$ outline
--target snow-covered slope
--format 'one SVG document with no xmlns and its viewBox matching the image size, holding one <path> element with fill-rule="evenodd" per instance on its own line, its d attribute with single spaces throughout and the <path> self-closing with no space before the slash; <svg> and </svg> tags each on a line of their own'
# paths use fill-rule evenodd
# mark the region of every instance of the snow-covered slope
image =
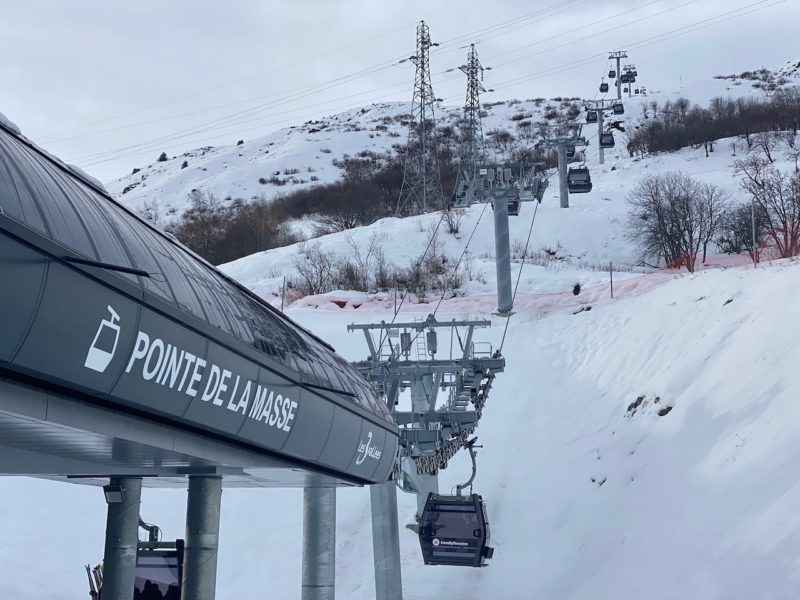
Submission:
<svg viewBox="0 0 800 600">
<path fill-rule="evenodd" d="M 220 198 L 271 198 L 304 187 L 336 181 L 343 173 L 333 163 L 347 154 L 353 156 L 364 151 L 379 153 L 392 152 L 393 145 L 406 143 L 409 103 L 380 103 L 313 120 L 301 126 L 282 129 L 268 135 L 254 139 L 232 140 L 232 145 L 193 149 L 162 162 L 156 161 L 106 184 L 111 192 L 133 209 L 141 210 L 148 204 L 157 203 L 161 217 L 169 220 L 180 214 L 187 205 L 187 195 L 194 189 L 208 190 Z M 648 95 L 626 99 L 627 113 L 619 122 L 624 126 L 642 116 L 642 105 L 683 96 L 704 107 L 715 96 L 763 96 L 771 85 L 792 85 L 798 82 L 796 62 L 789 62 L 783 67 L 762 73 L 753 72 L 752 79 L 710 79 L 687 83 L 678 89 L 650 90 Z M 507 130 L 524 143 L 527 135 L 539 122 L 553 121 L 552 115 L 564 113 L 577 99 L 492 100 L 487 95 L 483 123 L 484 134 L 496 129 Z M 437 108 L 437 126 L 454 128 L 463 111 L 457 106 L 442 106 Z M 587 137 L 594 136 L 594 128 L 587 128 Z"/>
<path fill-rule="evenodd" d="M 796 597 L 800 535 L 796 509 L 799 489 L 793 467 L 800 452 L 798 338 L 791 324 L 800 322 L 800 265 L 788 262 L 761 269 L 732 269 L 687 276 L 638 297 L 595 304 L 592 311 L 520 312 L 514 316 L 506 345 L 507 369 L 497 380 L 479 430 L 481 449 L 476 487 L 486 497 L 497 550 L 489 568 L 478 570 L 422 566 L 415 536 L 404 528 L 401 538 L 406 597 L 417 599 L 495 597 L 513 600 L 544 598 L 615 600 L 619 598 L 780 600 Z M 0 507 L 5 516 L 0 551 L 0 590 L 4 597 L 71 599 L 85 594 L 82 565 L 101 556 L 105 507 L 98 489 L 25 479 L 1 479 Z M 266 588 L 277 599 L 299 598 L 301 493 L 283 490 L 228 490 L 224 491 L 218 599 L 260 596 Z M 347 489 L 338 494 L 337 598 L 367 600 L 373 593 L 368 490 Z M 351 360 L 366 353 L 361 338 L 344 330 L 355 315 L 364 322 L 392 317 L 386 312 L 355 313 L 332 310 L 292 309 L 289 314 L 331 341 Z M 146 490 L 142 516 L 164 527 L 166 537 L 183 535 L 185 491 Z M 444 490 L 468 475 L 466 460 L 460 455 L 441 476 Z M 400 494 L 401 521 L 412 519 L 415 498 Z M 495 326 L 481 338 L 499 344 L 503 322 L 495 318 Z"/>
<path fill-rule="evenodd" d="M 559 209 L 555 184 L 538 210 L 530 249 L 555 251 L 556 259 L 543 252 L 526 263 L 505 347 L 507 370 L 497 378 L 477 434 L 482 444 L 476 488 L 487 499 L 496 553 L 488 568 L 477 570 L 422 566 L 415 534 L 401 530 L 405 597 L 421 600 L 474 598 L 608 600 L 621 598 L 731 600 L 779 600 L 795 598 L 800 575 L 800 522 L 795 515 L 800 494 L 793 469 L 800 452 L 800 373 L 795 365 L 800 343 L 793 324 L 800 322 L 800 263 L 786 260 L 755 269 L 732 262 L 697 274 L 615 272 L 616 300 L 610 300 L 604 264 L 634 264 L 637 255 L 624 235 L 625 199 L 634 182 L 645 173 L 677 169 L 738 194 L 729 141 L 720 142 L 709 159 L 697 149 L 635 161 L 619 146 L 600 168 L 594 144 L 586 151 L 595 186 L 593 193 L 572 196 L 570 210 Z M 0 596 L 11 598 L 75 599 L 87 593 L 83 564 L 100 560 L 106 507 L 99 489 L 23 478 L 0 478 L 0 514 L 5 515 L 0 546 Z M 191 187 L 205 186 L 223 198 L 238 181 L 242 195 L 273 189 L 256 181 L 283 169 L 300 169 L 293 177 L 329 181 L 339 176 L 330 159 L 406 139 L 396 122 L 384 131 L 314 132 L 299 129 L 149 166 L 146 181 L 122 197 L 135 207 L 155 191 L 180 205 Z M 300 597 L 302 493 L 296 490 L 225 490 L 217 597 L 226 600 L 270 595 L 289 600 Z M 467 211 L 459 237 L 439 233 L 448 255 L 458 257 L 474 229 L 467 260 L 474 275 L 459 297 L 443 302 L 438 317 L 492 317 L 493 328 L 479 337 L 499 347 L 505 320 L 492 316 L 494 285 L 492 217 L 479 206 Z M 346 489 L 338 491 L 337 597 L 343 600 L 374 598 L 368 490 Z M 346 333 L 346 324 L 393 318 L 391 297 L 339 306 L 319 296 L 289 306 L 289 315 L 331 342 L 347 359 L 362 359 L 367 350 L 360 335 Z M 401 266 L 420 254 L 438 214 L 402 220 L 386 219 L 363 229 L 319 238 L 326 253 L 350 253 L 348 234 L 363 249 L 376 234 L 389 260 Z M 296 246 L 245 257 L 223 269 L 273 301 L 283 276 L 292 276 Z M 141 516 L 162 526 L 166 538 L 183 537 L 186 495 L 184 490 L 145 490 Z M 702 104 L 717 95 L 762 94 L 747 81 L 709 80 L 629 103 L 626 120 L 641 116 L 634 103 L 683 96 Z M 485 132 L 536 106 L 510 102 L 488 109 Z M 459 454 L 442 474 L 443 491 L 468 477 L 467 458 Z M 528 204 L 512 223 L 512 242 L 524 243 L 534 207 Z M 399 495 L 401 523 L 413 519 L 415 497 Z M 422 317 L 436 305 L 405 304 L 401 318 Z M 385 105 L 372 119 L 403 113 L 403 106 Z M 136 176 L 115 183 L 118 191 L 137 180 Z M 320 161 L 314 172 L 302 171 L 318 155 Z M 575 282 L 584 286 L 580 297 L 570 293 Z"/>
<path fill-rule="evenodd" d="M 557 182 L 554 177 L 542 203 L 537 209 L 528 255 L 519 284 L 520 295 L 568 292 L 577 283 L 585 287 L 608 281 L 609 262 L 613 264 L 615 280 L 641 275 L 638 252 L 626 235 L 627 197 L 640 179 L 647 174 L 680 171 L 698 180 L 719 185 L 728 192 L 734 202 L 746 201 L 732 164 L 746 153 L 744 141 L 724 138 L 715 145 L 715 150 L 707 158 L 703 149 L 687 148 L 678 152 L 631 160 L 623 147 L 606 152 L 606 165 L 597 165 L 596 144 L 586 149 L 586 162 L 591 170 L 594 187 L 591 193 L 570 195 L 570 209 L 560 209 Z M 389 262 L 399 267 L 406 266 L 421 255 L 431 234 L 441 220 L 441 212 L 406 219 L 386 218 L 366 227 L 319 237 L 309 244 L 318 244 L 328 256 L 341 257 L 352 256 L 354 245 L 365 256 L 372 240 L 377 239 Z M 492 212 L 482 204 L 467 209 L 458 236 L 448 234 L 443 223 L 437 234 L 437 244 L 442 253 L 455 261 L 464 253 L 461 268 L 466 280 L 459 292 L 470 297 L 496 294 L 494 234 Z M 284 278 L 297 280 L 297 261 L 301 260 L 300 245 L 292 245 L 246 256 L 219 268 L 278 305 Z M 516 281 L 535 206 L 525 203 L 519 216 L 510 218 L 510 235 L 513 259 L 512 278 Z M 795 167 L 782 148 L 776 152 L 776 164 L 787 172 Z M 719 264 L 721 257 L 709 258 L 709 264 Z"/>
</svg>

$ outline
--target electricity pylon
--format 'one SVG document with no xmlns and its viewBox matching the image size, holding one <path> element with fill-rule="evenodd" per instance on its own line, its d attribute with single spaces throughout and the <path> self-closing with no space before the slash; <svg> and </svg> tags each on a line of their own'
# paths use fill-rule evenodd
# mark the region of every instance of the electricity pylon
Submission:
<svg viewBox="0 0 800 600">
<path fill-rule="evenodd" d="M 462 169 L 468 169 L 473 176 L 478 163 L 483 159 L 484 150 L 481 119 L 480 114 L 480 94 L 487 91 L 482 83 L 483 79 L 484 69 L 479 60 L 475 45 L 471 43 L 467 63 L 458 68 L 467 76 L 467 88 L 462 128 L 461 163 Z"/>
<path fill-rule="evenodd" d="M 416 65 L 415 83 L 405 160 L 403 181 L 396 211 L 396 215 L 409 214 L 419 214 L 432 209 L 440 209 L 444 207 L 437 154 L 437 140 L 434 110 L 435 97 L 432 88 L 429 61 L 429 49 L 439 44 L 431 42 L 428 25 L 422 20 L 417 28 L 417 53 L 408 59 Z"/>
</svg>

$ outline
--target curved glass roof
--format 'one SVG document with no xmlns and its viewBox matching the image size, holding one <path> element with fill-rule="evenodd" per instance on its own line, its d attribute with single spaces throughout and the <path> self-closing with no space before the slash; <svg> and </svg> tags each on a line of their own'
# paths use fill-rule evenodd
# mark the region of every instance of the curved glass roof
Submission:
<svg viewBox="0 0 800 600">
<path fill-rule="evenodd" d="M 0 127 L 0 212 L 86 259 L 147 272 L 149 277 L 117 271 L 109 271 L 144 289 L 182 312 L 190 314 L 227 333 L 302 376 L 304 381 L 340 392 L 369 411 L 391 420 L 388 409 L 362 377 L 345 361 L 323 344 L 209 265 L 35 148 L 5 128 Z"/>
</svg>

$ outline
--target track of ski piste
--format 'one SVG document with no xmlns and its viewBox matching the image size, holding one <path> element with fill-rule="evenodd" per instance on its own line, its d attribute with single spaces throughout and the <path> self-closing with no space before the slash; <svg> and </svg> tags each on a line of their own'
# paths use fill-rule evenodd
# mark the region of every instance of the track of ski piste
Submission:
<svg viewBox="0 0 800 600">
<path fill-rule="evenodd" d="M 732 170 L 732 142 L 744 153 L 742 141 L 721 140 L 707 159 L 702 147 L 638 160 L 629 158 L 620 137 L 601 168 L 596 162 L 596 144 L 585 151 L 595 187 L 592 193 L 572 196 L 569 210 L 559 209 L 555 179 L 538 211 L 505 345 L 506 371 L 497 377 L 479 428 L 477 491 L 486 498 L 496 552 L 487 569 L 423 566 L 417 536 L 402 525 L 413 522 L 415 496 L 399 494 L 404 595 L 409 600 L 511 599 L 674 600 L 679 598 L 773 600 L 796 598 L 800 577 L 799 390 L 800 265 L 792 259 L 751 266 L 746 257 L 710 256 L 700 272 L 640 269 L 636 249 L 625 235 L 626 197 L 642 174 L 679 170 L 699 180 L 724 186 L 738 201 L 746 201 Z M 1 597 L 74 600 L 88 595 L 83 564 L 99 562 L 103 552 L 105 502 L 98 488 L 21 478 L 0 479 L 0 510 L 7 517 L 0 543 Z M 269 597 L 289 600 L 300 598 L 302 490 L 235 489 L 223 491 L 217 598 L 224 600 Z M 195 152 L 213 189 L 221 194 L 236 174 L 246 194 L 259 192 L 256 170 L 248 172 L 257 149 L 274 142 L 272 171 L 311 164 L 321 148 L 330 148 L 316 173 L 324 182 L 336 179 L 330 158 L 367 147 L 369 132 L 321 133 L 320 139 L 286 130 L 241 145 Z M 469 273 L 457 296 L 443 299 L 436 318 L 492 318 L 493 328 L 476 332 L 476 339 L 499 347 L 506 319 L 491 315 L 495 307 L 494 242 L 491 211 L 477 205 L 467 211 L 457 237 L 441 230 L 437 238 L 443 253 L 457 260 L 474 229 L 464 260 Z M 344 290 L 295 300 L 285 312 L 332 344 L 350 361 L 368 354 L 362 335 L 345 331 L 348 323 L 391 321 L 396 300 L 392 294 L 369 295 Z M 367 600 L 374 597 L 369 495 L 365 488 L 338 490 L 336 593 L 341 600 Z M 390 261 L 404 265 L 422 252 L 440 216 L 434 215 L 388 220 L 316 240 L 325 252 L 342 255 L 378 236 Z M 249 256 L 222 268 L 278 306 L 283 276 L 291 274 L 299 250 L 294 245 Z M 191 183 L 190 169 L 178 169 L 181 159 L 150 166 L 148 185 L 120 194 L 135 178 L 123 178 L 109 188 L 136 209 L 152 191 L 182 201 Z M 183 537 L 185 490 L 144 490 L 141 517 L 162 527 L 165 539 Z M 761 94 L 748 86 L 710 79 L 677 90 L 651 94 L 645 101 L 683 96 L 706 107 L 711 97 Z M 440 475 L 443 493 L 469 477 L 469 457 L 462 451 Z M 404 302 L 399 320 L 423 319 L 437 306 L 438 295 Z M 523 247 L 535 205 L 528 203 L 511 223 L 511 244 Z M 637 100 L 626 103 L 628 125 L 641 116 Z M 610 298 L 608 265 L 613 262 L 615 299 Z M 523 106 L 502 106 L 506 119 Z M 515 282 L 520 266 L 518 255 L 511 267 Z M 370 108 L 363 119 L 392 106 Z M 789 170 L 789 160 L 779 155 L 778 165 Z"/>
</svg>

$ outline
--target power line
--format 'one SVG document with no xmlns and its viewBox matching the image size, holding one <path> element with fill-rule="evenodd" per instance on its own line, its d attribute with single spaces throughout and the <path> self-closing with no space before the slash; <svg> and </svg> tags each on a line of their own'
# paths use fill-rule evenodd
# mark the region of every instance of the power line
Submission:
<svg viewBox="0 0 800 600">
<path fill-rule="evenodd" d="M 646 38 L 630 44 L 625 44 L 626 48 L 637 49 L 658 43 L 736 18 L 757 12 L 783 3 L 787 0 L 759 0 L 759 1 L 742 7 L 713 16 L 698 22 Z M 600 57 L 606 57 L 607 53 L 596 53 L 577 60 L 531 74 L 502 82 L 495 86 L 495 90 L 540 77 L 544 75 L 551 75 L 592 62 Z"/>
<path fill-rule="evenodd" d="M 761 0 L 761 1 L 718 15 L 691 25 L 679 28 L 641 40 L 627 46 L 639 48 L 663 41 L 741 16 L 772 7 L 786 1 L 784 0 Z M 594 54 L 583 58 L 550 68 L 531 74 L 505 81 L 496 85 L 495 89 L 505 88 L 528 80 L 558 73 L 587 64 L 606 54 Z M 99 161 L 100 157 L 106 157 L 150 144 L 159 144 L 207 132 L 209 128 L 194 133 L 177 135 L 173 134 L 124 148 L 106 151 L 78 158 L 77 162 L 93 159 L 97 162 L 87 164 L 97 164 L 107 160 Z M 129 152 L 118 157 L 124 158 L 136 155 Z M 241 129 L 232 133 L 248 132 L 252 129 Z M 519 59 L 512 60 L 497 66 L 503 66 Z M 568 43 L 577 43 L 586 38 L 582 38 Z M 758 7 L 746 12 L 741 12 L 753 7 Z M 401 83 L 396 86 L 386 86 L 386 88 L 399 87 Z M 451 99 L 456 96 L 450 96 L 445 99 Z M 669 10 L 673 10 L 680 7 L 673 7 Z M 335 100 L 319 104 L 326 104 Z"/>
<path fill-rule="evenodd" d="M 580 3 L 587 0 L 567 0 L 567 1 L 530 13 L 526 15 L 485 28 L 447 40 L 442 43 L 446 43 L 487 31 L 495 31 L 501 29 L 510 27 L 513 29 L 522 26 L 518 23 L 550 12 L 550 17 L 569 8 L 573 8 L 576 3 Z M 350 79 L 368 75 L 396 64 L 394 60 L 381 63 L 373 67 L 369 67 L 357 72 L 328 81 L 310 86 L 304 86 L 298 89 L 298 93 L 299 97 L 307 96 L 309 92 L 318 93 L 326 90 L 334 86 L 320 87 L 335 82 L 344 82 Z M 205 127 L 221 120 L 228 120 L 235 117 L 238 113 L 235 113 L 229 117 L 222 117 L 211 122 L 196 126 L 197 127 Z M 244 113 L 256 110 L 260 107 L 270 107 L 269 102 L 243 111 Z M 170 138 L 167 136 L 151 140 L 151 144 L 165 141 Z M 81 156 L 76 160 L 85 160 L 90 157 L 94 158 L 94 155 Z M 170 136 L 185 133 L 190 130 L 183 130 L 168 135 Z M 94 133 L 87 135 L 101 135 L 108 132 L 103 131 Z M 149 123 L 149 122 L 125 126 L 127 128 Z M 64 138 L 56 141 L 65 141 L 74 138 Z M 179 114 L 168 118 L 176 118 L 184 115 Z M 262 97 L 270 97 L 279 94 L 271 94 Z M 440 74 L 448 73 L 451 70 L 447 70 Z M 131 147 L 127 147 L 120 150 L 126 150 Z M 293 99 L 287 99 L 285 103 Z M 151 122 L 162 121 L 160 119 Z M 639 9 L 630 9 L 634 11 Z M 106 154 L 104 152 L 97 154 Z M 114 130 L 122 129 L 121 127 Z M 319 89 L 313 90 L 319 87 Z"/>
<path fill-rule="evenodd" d="M 415 23 L 411 22 L 385 32 L 323 52 L 257 73 L 197 91 L 175 98 L 99 120 L 56 132 L 43 137 L 43 140 L 50 136 L 59 135 L 91 126 L 104 123 L 166 105 L 213 91 L 259 77 L 333 53 L 377 39 L 404 29 Z"/>
<path fill-rule="evenodd" d="M 81 161 L 94 159 L 121 152 L 160 145 L 169 142 L 222 129 L 228 127 L 256 121 L 266 116 L 254 117 L 258 112 L 262 112 L 266 109 L 254 110 L 259 107 L 254 107 L 249 110 L 222 117 L 159 137 L 150 139 L 139 143 L 123 147 L 80 156 L 72 160 Z M 395 89 L 406 84 L 395 84 L 324 101 L 285 111 L 269 114 L 266 118 L 282 115 L 290 114 L 316 106 L 322 106 L 338 101 L 385 89 Z M 293 97 L 278 103 L 270 103 L 270 108 L 292 104 L 297 97 Z"/>
</svg>

